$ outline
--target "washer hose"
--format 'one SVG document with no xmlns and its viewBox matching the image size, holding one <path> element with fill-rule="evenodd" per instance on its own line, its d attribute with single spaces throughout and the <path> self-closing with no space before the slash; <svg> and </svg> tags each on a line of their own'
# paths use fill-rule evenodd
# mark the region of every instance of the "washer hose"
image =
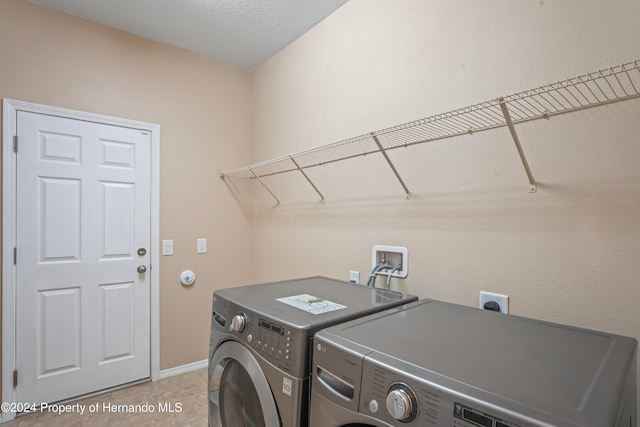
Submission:
<svg viewBox="0 0 640 427">
<path fill-rule="evenodd" d="M 389 290 L 390 290 L 391 279 L 393 274 L 394 273 L 400 269 L 398 267 L 394 267 L 389 273 L 386 283 L 386 289 Z"/>
<path fill-rule="evenodd" d="M 383 270 L 388 270 L 393 268 L 393 266 L 387 263 L 386 264 L 382 264 L 375 266 L 372 270 L 367 283 L 367 286 L 371 287 L 375 287 L 376 274 L 380 271 Z"/>
</svg>

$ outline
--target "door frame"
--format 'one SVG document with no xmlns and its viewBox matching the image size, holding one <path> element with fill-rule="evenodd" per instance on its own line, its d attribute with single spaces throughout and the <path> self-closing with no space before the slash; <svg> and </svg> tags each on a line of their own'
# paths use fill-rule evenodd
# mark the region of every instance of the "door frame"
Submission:
<svg viewBox="0 0 640 427">
<path fill-rule="evenodd" d="M 3 102 L 2 143 L 2 328 L 2 402 L 16 403 L 16 393 L 13 384 L 13 372 L 16 367 L 16 265 L 14 265 L 14 249 L 16 245 L 16 186 L 17 160 L 13 150 L 14 137 L 17 133 L 17 111 L 36 113 L 149 131 L 151 138 L 151 249 L 150 272 L 151 270 L 150 297 L 151 328 L 150 333 L 151 381 L 159 380 L 160 365 L 159 326 L 160 322 L 159 311 L 159 280 L 160 274 L 159 251 L 159 208 L 160 126 L 155 124 L 55 107 L 14 100 L 5 98 Z M 0 415 L 0 422 L 5 422 L 15 418 L 15 412 L 5 412 Z"/>
</svg>

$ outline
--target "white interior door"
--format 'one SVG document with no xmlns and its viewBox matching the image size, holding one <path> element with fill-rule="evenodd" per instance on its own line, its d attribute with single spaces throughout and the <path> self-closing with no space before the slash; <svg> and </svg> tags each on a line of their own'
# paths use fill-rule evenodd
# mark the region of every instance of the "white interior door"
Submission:
<svg viewBox="0 0 640 427">
<path fill-rule="evenodd" d="M 16 235 L 17 251 L 16 274 L 16 366 L 18 373 L 16 402 L 52 402 L 144 378 L 150 377 L 150 137 L 149 132 L 123 127 L 20 111 L 16 114 L 18 142 L 16 187 Z"/>
</svg>

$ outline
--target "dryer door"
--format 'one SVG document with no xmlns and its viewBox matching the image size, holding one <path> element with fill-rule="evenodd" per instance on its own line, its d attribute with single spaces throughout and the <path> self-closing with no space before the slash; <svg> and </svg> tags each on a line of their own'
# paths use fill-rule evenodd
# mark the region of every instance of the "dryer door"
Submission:
<svg viewBox="0 0 640 427">
<path fill-rule="evenodd" d="M 209 427 L 281 427 L 276 404 L 267 380 L 258 362 L 248 349 L 236 341 L 227 341 L 220 345 L 213 354 L 209 367 Z"/>
</svg>

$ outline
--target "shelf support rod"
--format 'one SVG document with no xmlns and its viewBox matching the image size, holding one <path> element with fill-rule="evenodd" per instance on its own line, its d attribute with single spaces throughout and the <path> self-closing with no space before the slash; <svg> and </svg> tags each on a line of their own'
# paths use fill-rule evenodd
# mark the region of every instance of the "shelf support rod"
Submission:
<svg viewBox="0 0 640 427">
<path fill-rule="evenodd" d="M 384 148 L 375 134 L 371 132 L 371 136 L 390 167 L 404 190 L 406 195 L 406 199 L 410 199 L 410 192 L 393 163 L 386 152 Z"/>
<path fill-rule="evenodd" d="M 289 156 L 290 159 L 298 170 L 304 177 L 313 188 L 320 197 L 323 202 L 325 199 L 323 195 L 308 176 L 294 159 L 293 157 Z"/>
<path fill-rule="evenodd" d="M 508 127 L 526 173 L 530 184 L 529 191 L 531 193 L 537 192 L 537 186 L 523 149 L 521 145 L 512 120 L 505 100 L 501 97 L 498 101 Z"/>
<path fill-rule="evenodd" d="M 248 168 L 254 176 L 260 183 L 269 193 L 276 201 L 278 206 L 280 203 L 280 201 L 269 188 L 260 178 L 254 171 L 252 168 Z"/>
</svg>

